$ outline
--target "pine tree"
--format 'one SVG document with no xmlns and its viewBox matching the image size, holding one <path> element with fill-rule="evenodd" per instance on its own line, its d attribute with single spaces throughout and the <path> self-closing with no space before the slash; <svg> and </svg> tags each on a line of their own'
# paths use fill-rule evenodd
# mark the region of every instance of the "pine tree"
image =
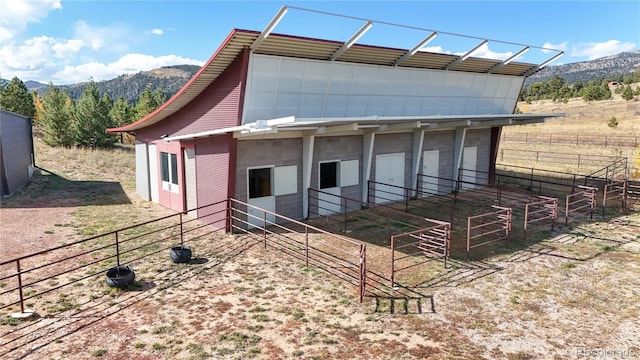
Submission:
<svg viewBox="0 0 640 360">
<path fill-rule="evenodd" d="M 94 81 L 92 80 L 81 96 L 76 106 L 73 126 L 74 130 L 75 140 L 78 145 L 89 147 L 110 147 L 114 145 L 117 140 L 115 135 L 106 132 L 106 129 L 113 127 L 113 123 L 110 113 L 110 104 L 108 99 L 101 98 Z"/>
<path fill-rule="evenodd" d="M 74 138 L 72 132 L 71 122 L 73 103 L 66 93 L 49 83 L 48 91 L 41 99 L 41 109 L 38 114 L 38 126 L 43 134 L 43 141 L 50 146 L 62 146 L 69 147 L 74 144 Z"/>
<path fill-rule="evenodd" d="M 111 109 L 111 116 L 113 123 L 115 127 L 120 127 L 129 124 L 132 120 L 133 110 L 129 103 L 127 102 L 125 98 L 121 96 L 116 101 Z M 124 144 L 125 135 L 124 133 L 120 133 L 120 142 Z"/>
<path fill-rule="evenodd" d="M 152 93 L 147 89 L 142 92 L 134 109 L 134 113 L 135 119 L 139 119 L 154 111 L 156 107 L 155 104 Z"/>
<path fill-rule="evenodd" d="M 630 85 L 626 85 L 623 90 L 621 95 L 623 99 L 627 101 L 627 102 L 633 99 L 634 97 L 634 92 Z"/>
<path fill-rule="evenodd" d="M 31 118 L 33 118 L 35 113 L 35 105 L 32 97 L 25 85 L 18 77 L 14 77 L 8 85 L 4 88 L 0 89 L 0 108 Z"/>
</svg>

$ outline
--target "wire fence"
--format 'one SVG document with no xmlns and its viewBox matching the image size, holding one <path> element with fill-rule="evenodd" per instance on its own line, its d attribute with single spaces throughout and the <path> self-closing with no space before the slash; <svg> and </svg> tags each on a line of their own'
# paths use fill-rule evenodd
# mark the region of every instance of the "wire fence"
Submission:
<svg viewBox="0 0 640 360">
<path fill-rule="evenodd" d="M 507 143 L 509 142 L 531 144 L 546 144 L 551 145 L 555 144 L 583 146 L 618 147 L 636 148 L 640 143 L 640 136 L 623 136 L 619 135 L 615 136 L 609 135 L 589 135 L 562 133 L 545 134 L 535 133 L 510 133 L 508 134 L 503 132 L 501 136 L 501 143 Z"/>
</svg>

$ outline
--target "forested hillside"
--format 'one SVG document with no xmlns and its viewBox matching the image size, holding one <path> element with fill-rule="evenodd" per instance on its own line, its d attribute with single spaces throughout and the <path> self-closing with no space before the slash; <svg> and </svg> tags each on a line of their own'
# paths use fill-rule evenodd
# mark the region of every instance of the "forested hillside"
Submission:
<svg viewBox="0 0 640 360">
<path fill-rule="evenodd" d="M 152 92 L 157 89 L 160 89 L 168 99 L 183 86 L 201 67 L 194 65 L 174 65 L 176 66 L 163 67 L 158 69 L 131 74 L 126 74 L 110 80 L 95 82 L 97 88 L 99 93 L 108 95 L 112 99 L 117 99 L 122 97 L 131 104 L 137 103 L 139 98 L 143 91 L 148 90 Z M 77 101 L 90 84 L 90 82 L 70 85 L 58 86 L 57 87 L 68 92 L 69 97 Z M 46 85 L 42 87 L 36 88 L 28 86 L 29 90 L 37 92 L 42 95 L 48 90 Z"/>
</svg>

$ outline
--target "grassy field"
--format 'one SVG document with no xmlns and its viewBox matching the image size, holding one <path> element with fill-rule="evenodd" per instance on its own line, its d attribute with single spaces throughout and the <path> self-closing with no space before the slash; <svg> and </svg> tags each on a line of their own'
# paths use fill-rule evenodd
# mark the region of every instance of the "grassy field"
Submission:
<svg viewBox="0 0 640 360">
<path fill-rule="evenodd" d="M 136 283 L 126 291 L 107 288 L 101 273 L 27 303 L 39 315 L 22 323 L 0 313 L 0 357 L 32 359 L 248 359 L 575 359 L 609 350 L 640 357 L 640 325 L 636 322 L 640 309 L 640 214 L 621 212 L 548 230 L 527 241 L 517 239 L 512 247 L 499 249 L 473 261 L 454 259 L 446 270 L 438 261 L 399 277 L 399 282 L 413 290 L 414 298 L 374 296 L 370 291 L 361 305 L 357 299 L 356 288 L 320 270 L 301 263 L 243 237 L 217 233 L 195 243 L 193 263 L 172 265 L 164 252 L 135 263 Z M 49 148 L 36 140 L 36 163 L 42 168 L 27 187 L 2 203 L 3 226 L 0 241 L 5 259 L 170 214 L 169 210 L 139 199 L 134 190 L 134 156 L 132 150 L 95 151 Z M 372 258 L 387 256 L 389 251 L 381 244 L 367 243 Z M 609 121 L 605 112 L 591 111 L 598 118 L 580 120 L 597 124 Z M 635 126 L 623 115 L 616 115 L 627 131 Z M 569 108 L 553 110 L 568 112 L 566 121 L 575 117 Z M 547 132 L 546 125 L 535 125 L 535 131 Z M 551 122 L 548 126 L 566 129 Z"/>
</svg>

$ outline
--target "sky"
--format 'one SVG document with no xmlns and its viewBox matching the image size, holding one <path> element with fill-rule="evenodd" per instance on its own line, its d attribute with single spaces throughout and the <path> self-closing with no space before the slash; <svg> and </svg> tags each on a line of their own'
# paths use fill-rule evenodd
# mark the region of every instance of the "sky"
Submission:
<svg viewBox="0 0 640 360">
<path fill-rule="evenodd" d="M 473 52 L 472 56 L 506 60 L 527 45 L 531 48 L 514 61 L 541 64 L 563 51 L 563 55 L 550 64 L 555 65 L 591 60 L 623 52 L 640 49 L 640 0 L 610 1 L 350 1 L 218 1 L 210 0 L 186 1 L 166 0 L 112 1 L 54 0 L 0 0 L 0 78 L 11 79 L 16 76 L 25 82 L 31 80 L 58 85 L 111 79 L 119 76 L 179 64 L 204 65 L 233 29 L 263 30 L 284 4 L 290 7 L 273 32 L 341 41 L 347 41 L 368 20 L 373 20 L 374 26 L 359 39 L 357 43 L 411 49 L 434 30 L 439 35 L 421 50 L 463 55 L 486 39 L 490 41 Z"/>
</svg>

